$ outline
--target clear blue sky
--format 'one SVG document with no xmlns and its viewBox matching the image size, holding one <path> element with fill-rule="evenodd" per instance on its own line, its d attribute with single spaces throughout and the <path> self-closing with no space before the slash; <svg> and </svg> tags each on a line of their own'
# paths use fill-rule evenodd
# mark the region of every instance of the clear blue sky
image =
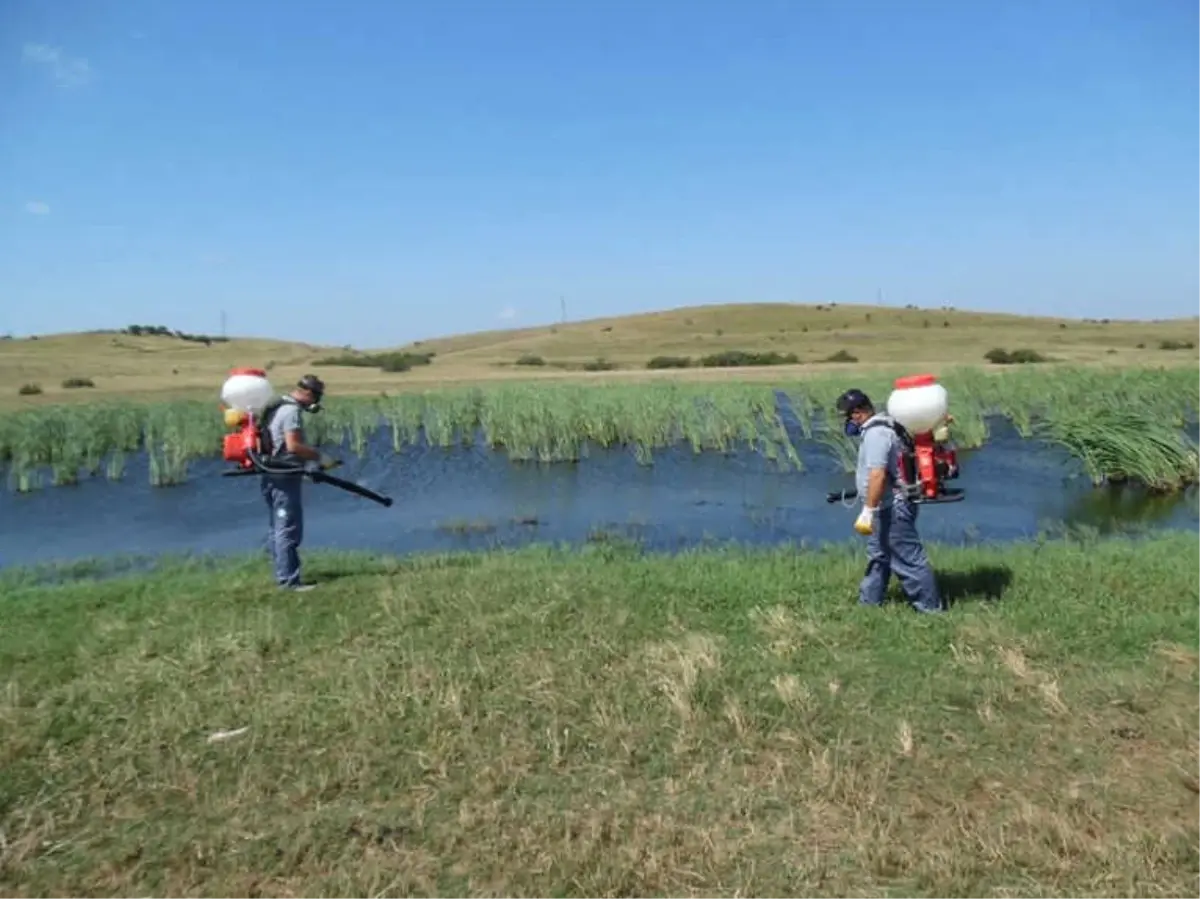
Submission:
<svg viewBox="0 0 1200 899">
<path fill-rule="evenodd" d="M 378 346 L 447 333 L 554 321 L 565 295 L 569 318 L 582 318 L 712 302 L 779 301 L 905 303 L 1099 317 L 1195 315 L 1200 291 L 1196 0 L 1009 0 L 938 2 L 830 0 L 114 0 L 8 0 L 0 4 L 0 331 L 21 334 L 150 323 L 214 334 L 226 309 L 229 331 Z"/>
</svg>

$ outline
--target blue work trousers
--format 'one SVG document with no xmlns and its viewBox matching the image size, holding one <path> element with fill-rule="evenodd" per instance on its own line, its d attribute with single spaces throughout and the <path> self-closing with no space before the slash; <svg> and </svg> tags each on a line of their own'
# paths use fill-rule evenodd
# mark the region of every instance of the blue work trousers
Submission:
<svg viewBox="0 0 1200 899">
<path fill-rule="evenodd" d="M 878 606 L 884 602 L 891 574 L 895 573 L 905 594 L 915 609 L 922 612 L 942 612 L 942 603 L 933 570 L 916 528 L 919 506 L 910 502 L 897 499 L 891 507 L 880 508 L 876 516 L 873 533 L 867 538 L 868 564 L 860 586 L 860 604 Z"/>
<path fill-rule="evenodd" d="M 261 482 L 261 490 L 270 513 L 270 525 L 267 535 L 267 553 L 273 562 L 276 581 L 282 587 L 300 586 L 300 561 L 298 551 L 303 535 L 302 479 L 296 475 L 282 476 L 263 475 Z"/>
</svg>

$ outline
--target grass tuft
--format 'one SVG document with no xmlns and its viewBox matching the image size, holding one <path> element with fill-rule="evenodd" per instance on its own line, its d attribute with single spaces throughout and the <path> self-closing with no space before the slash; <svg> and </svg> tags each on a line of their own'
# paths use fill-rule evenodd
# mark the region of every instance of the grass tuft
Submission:
<svg viewBox="0 0 1200 899">
<path fill-rule="evenodd" d="M 1136 481 L 1154 491 L 1171 492 L 1195 483 L 1200 475 L 1200 461 L 1196 445 L 1191 439 L 1155 418 L 1129 410 L 1099 410 L 1082 411 L 1063 410 L 1045 424 L 1041 432 L 1045 438 L 1065 447 L 1082 460 L 1086 472 L 1096 484 Z"/>
</svg>

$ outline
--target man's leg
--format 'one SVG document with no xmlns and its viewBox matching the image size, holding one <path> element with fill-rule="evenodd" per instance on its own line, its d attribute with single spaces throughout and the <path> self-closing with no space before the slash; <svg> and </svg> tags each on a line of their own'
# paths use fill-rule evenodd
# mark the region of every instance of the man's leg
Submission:
<svg viewBox="0 0 1200 899">
<path fill-rule="evenodd" d="M 273 535 L 275 551 L 275 575 L 277 583 L 283 587 L 297 587 L 301 586 L 298 548 L 303 539 L 302 483 L 298 477 L 279 477 L 273 485 Z"/>
<path fill-rule="evenodd" d="M 916 527 L 919 506 L 906 502 L 896 502 L 889 536 L 892 566 L 906 595 L 915 609 L 921 612 L 942 612 L 943 608 L 934 573 Z"/>
<path fill-rule="evenodd" d="M 890 508 L 881 508 L 876 515 L 874 530 L 868 537 L 867 544 L 868 563 L 860 585 L 860 594 L 859 601 L 860 605 L 881 606 L 884 602 L 892 569 L 892 561 L 890 552 L 889 535 L 891 527 L 892 512 Z"/>
<path fill-rule="evenodd" d="M 275 535 L 275 510 L 274 489 L 269 479 L 265 476 L 260 478 L 260 490 L 265 502 L 268 513 L 268 527 L 266 532 L 264 548 L 267 556 L 274 568 L 276 558 Z"/>
</svg>

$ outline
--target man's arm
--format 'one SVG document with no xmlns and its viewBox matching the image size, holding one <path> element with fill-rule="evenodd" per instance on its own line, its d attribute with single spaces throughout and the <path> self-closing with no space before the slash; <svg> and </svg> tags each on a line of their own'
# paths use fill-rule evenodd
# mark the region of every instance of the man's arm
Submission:
<svg viewBox="0 0 1200 899">
<path fill-rule="evenodd" d="M 284 404 L 277 413 L 279 424 L 285 439 L 285 445 L 287 452 L 304 461 L 319 461 L 320 453 L 305 442 L 300 420 L 301 413 L 298 407 L 291 404 Z"/>
<path fill-rule="evenodd" d="M 285 441 L 288 452 L 303 460 L 310 461 L 320 461 L 322 453 L 307 445 L 302 438 L 300 428 L 285 430 Z"/>
<path fill-rule="evenodd" d="M 869 472 L 867 495 L 864 504 L 869 508 L 878 508 L 884 495 L 887 485 L 887 475 L 886 468 L 871 468 Z"/>
<path fill-rule="evenodd" d="M 868 471 L 867 495 L 864 499 L 866 508 L 878 508 L 882 500 L 888 485 L 888 476 L 887 467 L 892 446 L 887 434 L 882 427 L 870 429 L 863 437 L 864 460 Z"/>
</svg>

